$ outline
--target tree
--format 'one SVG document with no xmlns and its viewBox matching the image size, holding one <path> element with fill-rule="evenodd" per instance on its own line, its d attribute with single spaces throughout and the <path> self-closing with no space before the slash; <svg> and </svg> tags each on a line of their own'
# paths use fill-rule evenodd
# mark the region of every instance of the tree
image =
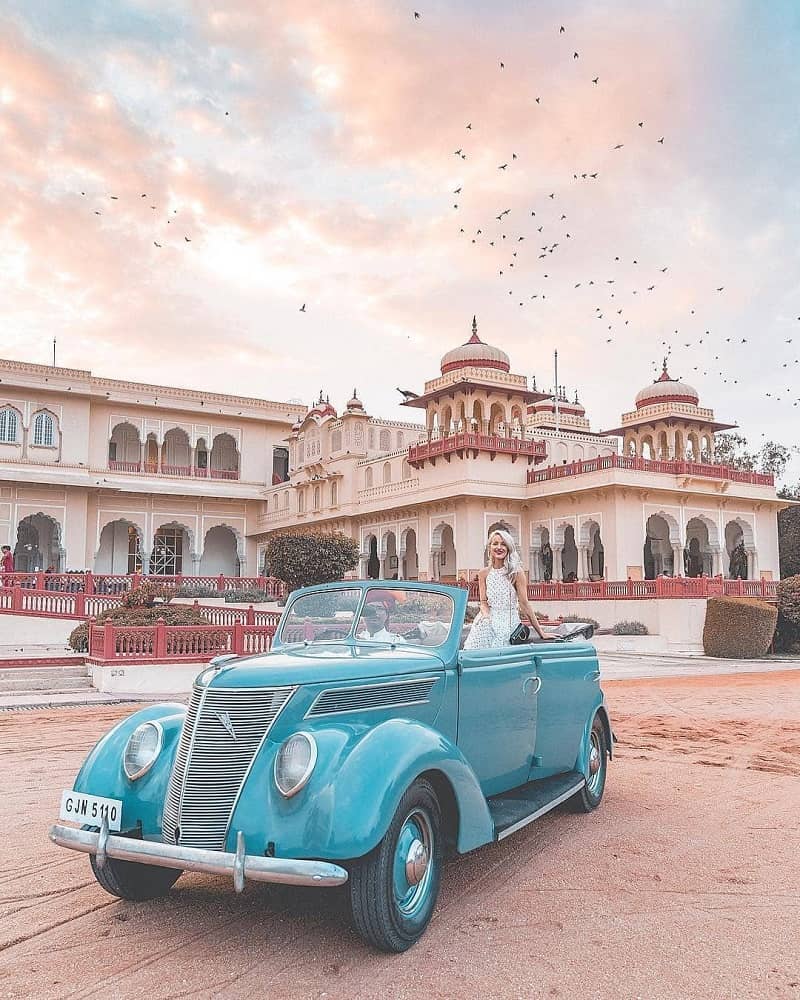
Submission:
<svg viewBox="0 0 800 1000">
<path fill-rule="evenodd" d="M 340 532 L 323 533 L 304 530 L 287 530 L 274 535 L 267 541 L 266 558 L 272 574 L 285 582 L 290 590 L 309 585 L 341 580 L 345 573 L 356 568 L 359 557 L 359 548 L 357 542 Z"/>
<path fill-rule="evenodd" d="M 786 446 L 771 440 L 765 442 L 758 451 L 751 452 L 746 438 L 739 433 L 723 433 L 715 435 L 713 462 L 746 471 L 757 471 L 764 474 L 772 474 L 776 479 L 782 476 L 793 454 L 800 452 L 798 446 Z"/>
</svg>

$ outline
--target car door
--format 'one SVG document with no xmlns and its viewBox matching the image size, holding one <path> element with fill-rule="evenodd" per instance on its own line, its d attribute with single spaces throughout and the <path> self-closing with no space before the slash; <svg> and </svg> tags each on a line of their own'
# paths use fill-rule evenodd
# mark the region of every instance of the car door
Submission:
<svg viewBox="0 0 800 1000">
<path fill-rule="evenodd" d="M 485 796 L 492 795 L 527 782 L 534 752 L 537 712 L 537 694 L 540 683 L 531 646 L 509 646 L 491 649 L 462 650 L 459 654 L 459 697 L 458 746 L 476 773 Z"/>
</svg>

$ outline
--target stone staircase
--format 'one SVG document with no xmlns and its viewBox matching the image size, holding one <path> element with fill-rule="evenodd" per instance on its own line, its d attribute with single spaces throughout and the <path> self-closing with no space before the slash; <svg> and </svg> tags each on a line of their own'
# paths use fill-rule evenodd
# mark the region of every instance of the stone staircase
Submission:
<svg viewBox="0 0 800 1000">
<path fill-rule="evenodd" d="M 73 696 L 86 694 L 94 691 L 85 665 L 80 664 L 0 667 L 0 698 L 12 696 L 36 696 L 43 702 L 54 696 L 69 695 Z"/>
</svg>

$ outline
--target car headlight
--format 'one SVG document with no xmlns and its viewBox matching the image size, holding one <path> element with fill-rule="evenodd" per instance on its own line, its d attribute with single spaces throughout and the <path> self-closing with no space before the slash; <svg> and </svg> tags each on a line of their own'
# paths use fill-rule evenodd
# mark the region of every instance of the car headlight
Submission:
<svg viewBox="0 0 800 1000">
<path fill-rule="evenodd" d="M 276 785 L 281 794 L 288 798 L 299 792 L 307 783 L 313 771 L 317 758 L 317 745 L 312 735 L 304 732 L 298 732 L 287 739 L 280 748 L 275 758 L 274 777 Z"/>
<path fill-rule="evenodd" d="M 132 781 L 136 780 L 145 774 L 156 760 L 161 750 L 163 742 L 163 730 L 160 724 L 156 722 L 145 722 L 137 727 L 131 735 L 126 746 L 123 759 L 123 767 L 128 778 Z"/>
</svg>

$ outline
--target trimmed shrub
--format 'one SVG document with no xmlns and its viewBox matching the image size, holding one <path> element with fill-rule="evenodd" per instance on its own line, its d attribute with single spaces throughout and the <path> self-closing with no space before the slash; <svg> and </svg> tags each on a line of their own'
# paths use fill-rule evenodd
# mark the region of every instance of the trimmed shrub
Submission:
<svg viewBox="0 0 800 1000">
<path fill-rule="evenodd" d="M 101 625 L 108 621 L 116 625 L 144 626 L 153 625 L 161 618 L 167 625 L 209 625 L 207 617 L 192 606 L 182 605 L 160 605 L 153 607 L 140 606 L 129 608 L 120 605 L 104 612 L 97 616 L 94 623 Z M 89 622 L 83 622 L 71 632 L 68 641 L 69 646 L 77 652 L 88 652 Z"/>
<path fill-rule="evenodd" d="M 560 616 L 562 622 L 569 623 L 575 622 L 576 623 L 584 623 L 591 624 L 596 630 L 600 627 L 598 622 L 589 616 L 582 616 L 575 614 L 566 615 Z M 622 625 L 626 623 L 618 623 Z"/>
<path fill-rule="evenodd" d="M 359 547 L 357 542 L 340 532 L 319 532 L 295 529 L 280 532 L 270 537 L 267 543 L 266 559 L 273 575 L 285 582 L 290 591 L 299 587 L 341 580 L 345 573 L 356 569 L 359 557 Z"/>
<path fill-rule="evenodd" d="M 800 575 L 795 575 L 780 581 L 777 586 L 778 604 L 778 619 L 775 636 L 775 650 L 782 653 L 800 653 Z"/>
<path fill-rule="evenodd" d="M 121 598 L 120 606 L 128 609 L 151 606 L 157 600 L 161 602 L 162 607 L 170 602 L 176 594 L 176 587 L 148 581 L 144 581 L 140 586 L 129 591 Z"/>
<path fill-rule="evenodd" d="M 649 631 L 646 625 L 638 621 L 621 621 L 613 625 L 611 634 L 618 635 L 634 636 L 639 635 L 648 635 Z"/>
<path fill-rule="evenodd" d="M 777 607 L 757 599 L 720 597 L 708 599 L 703 635 L 703 647 L 706 655 L 723 658 L 757 658 L 766 655 L 773 640 L 778 614 Z"/>
<path fill-rule="evenodd" d="M 211 587 L 191 585 L 184 585 L 177 588 L 174 593 L 174 597 L 199 599 L 218 598 L 223 596 L 216 587 Z"/>
<path fill-rule="evenodd" d="M 225 602 L 230 603 L 261 603 L 273 600 L 265 591 L 256 589 L 243 589 L 241 590 L 229 590 L 225 592 L 224 597 Z"/>
</svg>

